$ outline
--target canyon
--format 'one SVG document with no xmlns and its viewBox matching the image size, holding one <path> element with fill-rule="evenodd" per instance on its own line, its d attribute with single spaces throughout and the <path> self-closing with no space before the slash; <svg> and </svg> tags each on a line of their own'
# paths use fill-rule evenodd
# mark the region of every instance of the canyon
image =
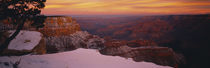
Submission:
<svg viewBox="0 0 210 68">
<path fill-rule="evenodd" d="M 186 58 L 184 64 L 181 64 L 180 68 L 208 68 L 208 60 L 210 56 L 208 53 L 210 49 L 209 44 L 210 36 L 210 16 L 209 14 L 205 14 L 203 15 L 170 15 L 150 16 L 128 16 L 108 17 L 76 17 L 76 18 L 78 22 L 81 26 L 82 30 L 85 30 L 93 34 L 97 35 L 106 39 L 113 39 L 125 41 L 146 40 L 152 41 L 156 43 L 159 46 L 172 48 L 176 53 L 184 54 L 182 55 Z"/>
<path fill-rule="evenodd" d="M 170 15 L 166 16 L 130 16 L 108 17 L 79 17 L 57 16 L 48 16 L 45 20 L 43 28 L 36 28 L 35 26 L 31 25 L 29 20 L 24 26 L 23 31 L 29 32 L 34 31 L 42 34 L 40 40 L 39 45 L 37 45 L 31 50 L 23 51 L 19 50 L 15 50 L 9 49 L 6 53 L 6 55 L 22 55 L 29 54 L 36 55 L 55 54 L 65 52 L 69 52 L 74 51 L 80 48 L 97 50 L 100 54 L 108 56 L 117 56 L 122 57 L 127 59 L 131 59 L 136 62 L 148 62 L 153 63 L 164 66 L 168 66 L 178 68 L 196 68 L 200 67 L 205 68 L 207 64 L 208 60 L 207 61 L 209 55 L 206 54 L 209 52 L 209 44 L 210 36 L 209 38 L 210 30 L 209 32 L 210 20 L 210 15 Z M 1 34 L 0 39 L 1 39 L 0 43 L 8 37 L 10 31 L 16 28 L 14 25 L 7 24 L 10 22 L 5 20 L 0 22 L 4 22 L 4 24 L 0 23 Z M 22 41 L 27 43 L 31 41 L 26 40 Z"/>
</svg>

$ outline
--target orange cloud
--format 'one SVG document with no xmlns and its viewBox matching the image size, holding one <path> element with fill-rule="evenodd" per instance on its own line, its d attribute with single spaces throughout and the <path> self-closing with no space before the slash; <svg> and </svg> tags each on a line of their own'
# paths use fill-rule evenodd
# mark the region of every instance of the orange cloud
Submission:
<svg viewBox="0 0 210 68">
<path fill-rule="evenodd" d="M 210 1 L 204 0 L 175 0 L 177 1 L 171 0 L 75 0 L 47 0 L 46 7 L 42 12 L 42 14 L 59 14 L 57 15 L 64 14 L 87 14 L 91 15 L 98 14 L 102 15 L 105 14 L 197 14 L 210 13 Z"/>
</svg>

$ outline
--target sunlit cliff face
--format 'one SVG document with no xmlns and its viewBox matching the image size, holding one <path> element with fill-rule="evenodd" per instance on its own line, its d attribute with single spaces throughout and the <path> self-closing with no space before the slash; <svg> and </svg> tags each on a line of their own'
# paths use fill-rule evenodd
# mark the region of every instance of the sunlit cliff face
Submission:
<svg viewBox="0 0 210 68">
<path fill-rule="evenodd" d="M 117 15 L 126 14 L 124 15 L 135 14 L 133 15 L 140 14 L 138 15 L 143 14 L 155 15 L 162 14 L 203 14 L 210 13 L 210 0 L 47 0 L 45 9 L 42 12 L 42 14 L 54 14 L 52 15 L 59 14 L 70 14 L 94 15 L 101 15 L 106 14 L 113 15 L 113 14 Z"/>
</svg>

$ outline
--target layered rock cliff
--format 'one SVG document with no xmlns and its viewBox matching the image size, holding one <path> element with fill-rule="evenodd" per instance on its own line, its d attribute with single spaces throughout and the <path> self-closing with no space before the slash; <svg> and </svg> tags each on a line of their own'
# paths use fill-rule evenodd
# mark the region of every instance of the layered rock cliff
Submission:
<svg viewBox="0 0 210 68">
<path fill-rule="evenodd" d="M 44 21 L 42 25 L 44 26 L 38 28 L 35 26 L 39 26 L 36 24 L 37 25 L 32 24 L 36 21 L 32 20 L 26 20 L 26 21 L 22 30 L 38 31 L 42 33 L 43 35 L 47 37 L 50 36 L 56 36 L 67 35 L 77 32 L 75 31 L 80 31 L 80 26 L 76 21 L 76 20 L 71 17 L 65 16 L 50 16 L 46 17 L 46 19 L 44 18 Z M 9 20 L 11 19 L 7 19 L 3 20 L 0 20 L 0 29 L 1 31 L 14 30 L 17 28 L 17 25 L 13 25 L 15 24 L 11 21 Z M 34 20 L 39 20 L 43 19 L 43 18 L 38 19 L 40 18 Z"/>
<path fill-rule="evenodd" d="M 43 32 L 43 35 L 48 37 L 49 36 L 56 36 L 67 35 L 75 33 L 76 31 L 80 31 L 80 26 L 76 21 L 76 20 L 71 17 L 56 16 L 54 17 L 47 17 L 44 23 L 44 27 L 39 29 L 38 32 L 39 30 L 42 34 Z"/>
<path fill-rule="evenodd" d="M 80 25 L 76 22 L 76 20 L 70 17 L 60 16 L 49 16 L 51 17 L 47 17 L 44 23 L 45 26 L 42 28 L 38 29 L 38 31 L 39 31 L 43 34 L 45 38 L 46 46 L 47 53 L 53 53 L 57 52 L 68 51 L 73 50 L 79 48 L 86 48 L 99 49 L 103 48 L 104 39 L 101 38 L 95 35 L 92 35 L 85 31 L 81 31 L 80 29 Z"/>
</svg>

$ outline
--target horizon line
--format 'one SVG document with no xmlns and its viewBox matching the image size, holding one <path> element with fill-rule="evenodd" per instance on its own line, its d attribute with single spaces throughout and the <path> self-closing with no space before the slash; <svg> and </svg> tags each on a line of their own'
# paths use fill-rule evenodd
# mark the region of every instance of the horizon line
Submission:
<svg viewBox="0 0 210 68">
<path fill-rule="evenodd" d="M 116 14 L 100 14 L 102 15 L 96 14 L 90 14 L 86 15 L 82 14 L 42 14 L 40 15 L 53 16 L 169 16 L 173 15 L 171 16 L 176 15 L 210 15 L 210 13 L 205 13 L 207 14 L 136 14 L 138 15 L 130 14 L 120 14 L 122 15 Z"/>
</svg>

